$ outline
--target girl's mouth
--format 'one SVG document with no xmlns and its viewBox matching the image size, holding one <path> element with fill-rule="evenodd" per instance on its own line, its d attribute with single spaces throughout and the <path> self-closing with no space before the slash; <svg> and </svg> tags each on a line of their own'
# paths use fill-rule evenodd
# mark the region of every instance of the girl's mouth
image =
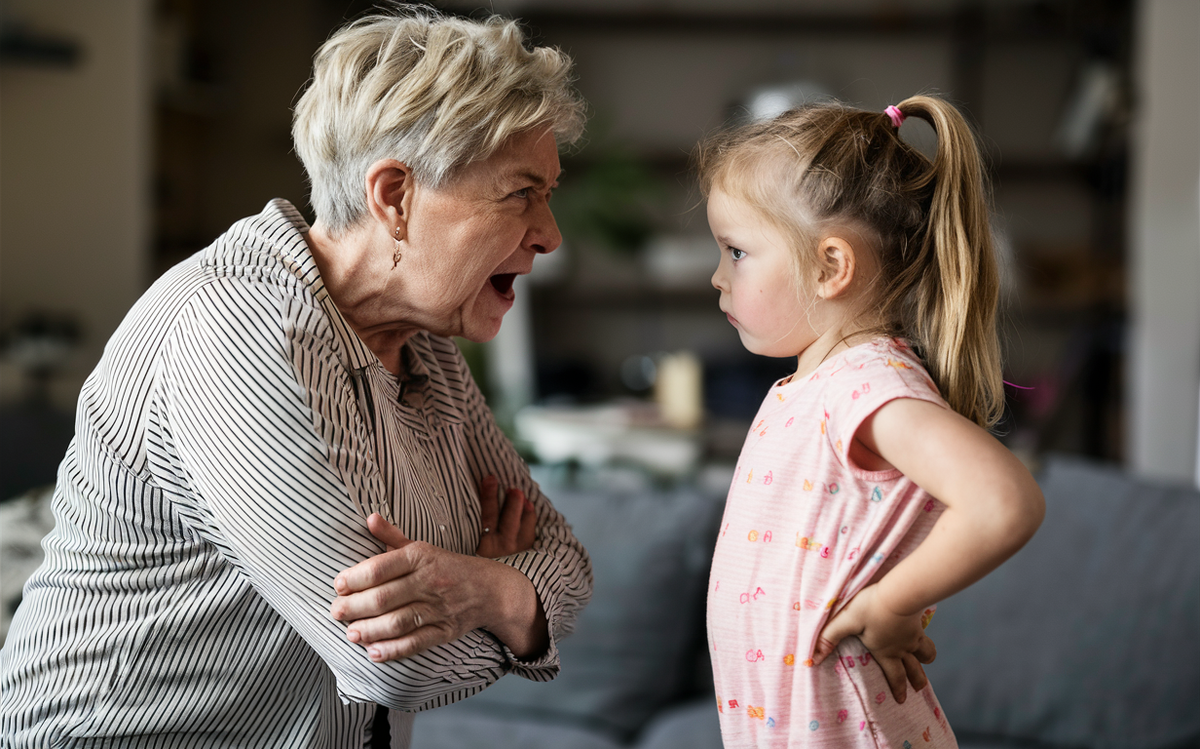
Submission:
<svg viewBox="0 0 1200 749">
<path fill-rule="evenodd" d="M 490 277 L 489 281 L 493 288 L 502 296 L 506 297 L 511 293 L 516 273 L 502 273 L 496 274 Z"/>
</svg>

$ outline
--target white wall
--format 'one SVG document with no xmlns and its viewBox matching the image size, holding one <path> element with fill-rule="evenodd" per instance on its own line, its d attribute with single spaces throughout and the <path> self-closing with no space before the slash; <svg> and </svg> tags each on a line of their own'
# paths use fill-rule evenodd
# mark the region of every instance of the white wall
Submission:
<svg viewBox="0 0 1200 749">
<path fill-rule="evenodd" d="M 1184 481 L 1197 480 L 1198 402 L 1200 395 L 1200 143 L 1200 3 L 1195 0 L 1142 0 L 1138 7 L 1136 83 L 1138 119 L 1134 136 L 1130 256 L 1131 342 L 1129 376 L 1129 467 L 1143 474 Z"/>
<path fill-rule="evenodd" d="M 71 409 L 84 378 L 97 361 L 107 339 L 146 285 L 149 254 L 150 223 L 151 95 L 149 53 L 152 0 L 10 0 L 4 4 L 7 18 L 25 23 L 34 31 L 78 41 L 82 54 L 78 65 L 68 68 L 6 64 L 0 67 L 0 321 L 9 326 L 31 309 L 72 313 L 83 323 L 85 340 L 67 375 L 55 383 L 55 401 Z M 19 384 L 16 371 L 6 366 L 0 373 L 4 396 L 11 397 Z"/>
</svg>

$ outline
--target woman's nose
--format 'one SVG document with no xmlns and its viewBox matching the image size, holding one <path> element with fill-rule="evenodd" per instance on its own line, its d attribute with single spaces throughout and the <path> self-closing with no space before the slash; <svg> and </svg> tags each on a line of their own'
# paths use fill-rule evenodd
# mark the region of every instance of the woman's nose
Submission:
<svg viewBox="0 0 1200 749">
<path fill-rule="evenodd" d="M 562 241 L 562 237 L 548 203 L 543 202 L 535 209 L 536 213 L 526 236 L 526 245 L 539 254 L 545 254 L 553 251 L 559 247 Z"/>
</svg>

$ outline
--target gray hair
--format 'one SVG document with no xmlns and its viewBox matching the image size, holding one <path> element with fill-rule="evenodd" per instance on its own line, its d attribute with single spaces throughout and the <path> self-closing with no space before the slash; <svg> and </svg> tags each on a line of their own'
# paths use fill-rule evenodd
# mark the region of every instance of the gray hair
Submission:
<svg viewBox="0 0 1200 749">
<path fill-rule="evenodd" d="M 394 158 L 408 165 L 416 180 L 437 188 L 461 166 L 489 157 L 512 135 L 540 127 L 550 128 L 559 144 L 576 142 L 583 130 L 586 105 L 572 87 L 571 60 L 564 52 L 546 47 L 525 48 L 523 34 L 515 22 L 494 16 L 482 21 L 448 17 L 427 8 L 366 17 L 341 28 L 316 52 L 312 81 L 295 106 L 292 132 L 294 144 L 311 183 L 311 203 L 318 217 L 335 236 L 360 221 L 366 211 L 364 183 L 368 167 L 380 159 Z"/>
</svg>

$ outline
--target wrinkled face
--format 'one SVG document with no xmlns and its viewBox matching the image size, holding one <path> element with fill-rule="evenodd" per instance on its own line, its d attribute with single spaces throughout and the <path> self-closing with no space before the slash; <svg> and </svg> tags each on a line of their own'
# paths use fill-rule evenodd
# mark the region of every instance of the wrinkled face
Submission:
<svg viewBox="0 0 1200 749">
<path fill-rule="evenodd" d="M 750 206 L 718 189 L 714 189 L 709 197 L 707 209 L 709 225 L 720 250 L 719 265 L 712 278 L 713 286 L 721 292 L 720 307 L 737 330 L 744 346 L 753 353 L 774 357 L 797 356 L 818 337 L 809 320 L 812 303 L 811 293 L 797 294 L 791 255 L 793 251 L 787 238 Z"/>
<path fill-rule="evenodd" d="M 556 141 L 550 132 L 539 130 L 516 134 L 489 158 L 467 165 L 441 188 L 416 187 L 408 213 L 402 267 L 407 276 L 407 284 L 419 310 L 417 322 L 425 329 L 440 335 L 458 335 L 480 343 L 494 337 L 514 300 L 513 283 L 516 276 L 530 272 L 536 254 L 552 252 L 562 241 L 548 202 L 560 172 Z"/>
</svg>

